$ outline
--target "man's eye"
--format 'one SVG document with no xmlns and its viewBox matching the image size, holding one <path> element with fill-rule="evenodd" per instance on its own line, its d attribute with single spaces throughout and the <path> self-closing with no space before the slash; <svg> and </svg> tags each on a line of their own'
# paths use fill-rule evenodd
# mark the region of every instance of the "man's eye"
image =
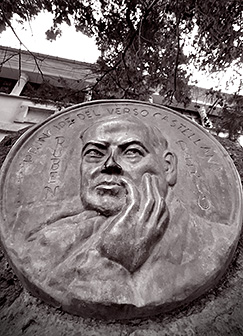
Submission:
<svg viewBox="0 0 243 336">
<path fill-rule="evenodd" d="M 102 152 L 96 149 L 89 149 L 89 150 L 85 152 L 84 156 L 86 156 L 92 158 L 101 158 L 105 155 Z"/>
<path fill-rule="evenodd" d="M 124 152 L 125 156 L 130 158 L 134 158 L 142 156 L 144 156 L 144 153 L 140 150 L 136 148 L 131 148 L 129 149 L 128 149 Z"/>
</svg>

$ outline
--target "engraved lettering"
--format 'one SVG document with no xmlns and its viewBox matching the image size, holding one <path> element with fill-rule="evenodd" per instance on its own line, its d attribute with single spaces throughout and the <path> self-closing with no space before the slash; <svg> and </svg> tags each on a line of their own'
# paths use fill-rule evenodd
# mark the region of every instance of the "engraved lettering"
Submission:
<svg viewBox="0 0 243 336">
<path fill-rule="evenodd" d="M 38 153 L 38 151 L 36 147 L 30 147 L 28 150 L 29 153 L 36 154 Z"/>
<path fill-rule="evenodd" d="M 214 154 L 215 154 L 213 150 L 211 150 L 211 148 L 207 146 L 201 146 L 200 148 L 204 150 L 205 152 L 205 157 L 209 158 L 207 160 L 208 163 L 212 163 L 217 164 L 217 162 L 213 162 L 212 160 L 214 156 Z"/>
<path fill-rule="evenodd" d="M 177 129 L 179 130 L 183 127 L 187 127 L 185 125 L 181 123 L 179 127 Z"/>
<path fill-rule="evenodd" d="M 160 119 L 163 120 L 169 121 L 168 116 L 165 115 L 165 116 Z"/>
<path fill-rule="evenodd" d="M 172 122 L 170 125 L 171 127 L 175 127 L 177 122 L 177 120 L 176 119 L 172 119 L 171 123 Z"/>
<path fill-rule="evenodd" d="M 51 135 L 49 130 L 45 133 L 43 132 L 41 136 L 38 137 L 38 141 L 41 142 L 45 142 L 46 138 L 49 138 Z"/>
<path fill-rule="evenodd" d="M 62 146 L 65 141 L 65 138 L 62 136 L 57 136 L 56 139 L 57 143 L 56 141 L 56 146 L 53 152 L 53 156 L 55 157 L 59 157 L 63 154 L 62 153 L 63 146 Z"/>
<path fill-rule="evenodd" d="M 190 129 L 188 128 L 185 129 L 180 132 L 184 134 L 188 131 L 190 131 Z"/>
<path fill-rule="evenodd" d="M 59 188 L 59 186 L 56 186 L 52 188 L 48 186 L 47 186 L 44 188 L 46 192 L 45 196 L 45 200 L 46 199 L 54 198 L 56 195 Z"/>
<path fill-rule="evenodd" d="M 199 197 L 198 202 L 199 207 L 203 210 L 206 210 L 210 208 L 210 205 L 205 195 L 203 195 Z"/>
<path fill-rule="evenodd" d="M 55 198 L 57 194 L 59 189 L 59 180 L 60 178 L 58 173 L 60 169 L 61 164 L 61 160 L 60 159 L 62 155 L 63 149 L 63 145 L 65 141 L 65 140 L 64 136 L 57 136 L 56 138 L 55 136 L 56 143 L 51 159 L 48 184 L 52 184 L 52 186 L 46 186 L 44 187 L 45 193 L 45 199 Z"/>
<path fill-rule="evenodd" d="M 95 110 L 93 110 L 94 115 L 97 116 L 99 116 L 102 115 Z"/>
<path fill-rule="evenodd" d="M 58 136 L 56 137 L 57 143 L 57 145 L 62 145 L 65 141 L 65 140 L 64 136 Z"/>
<path fill-rule="evenodd" d="M 27 154 L 23 160 L 25 162 L 31 163 L 32 161 L 32 156 L 29 154 Z"/>
<path fill-rule="evenodd" d="M 68 124 L 68 126 L 70 126 L 74 124 L 75 123 L 75 119 L 73 118 L 71 119 L 70 117 L 66 117 L 65 120 Z"/>
<path fill-rule="evenodd" d="M 50 174 L 50 178 L 48 182 L 49 183 L 55 183 L 56 181 L 56 179 L 57 171 L 51 171 Z"/>
<path fill-rule="evenodd" d="M 79 119 L 84 120 L 85 118 L 84 114 L 80 113 L 78 113 L 77 116 Z"/>
<path fill-rule="evenodd" d="M 153 114 L 153 118 L 154 117 L 158 116 L 156 115 L 161 116 L 161 113 L 159 112 L 157 112 Z"/>
<path fill-rule="evenodd" d="M 150 113 L 146 110 L 142 110 L 141 112 L 141 116 L 145 117 Z"/>
<path fill-rule="evenodd" d="M 190 167 L 191 170 L 190 171 L 191 174 L 196 174 L 197 170 L 195 165 L 194 164 L 192 159 L 190 155 L 187 153 L 185 157 L 185 162 L 188 167 Z"/>
<path fill-rule="evenodd" d="M 107 108 L 107 112 L 108 110 L 109 114 L 113 114 L 114 110 L 113 108 L 111 109 Z"/>
<path fill-rule="evenodd" d="M 52 126 L 58 130 L 60 130 L 60 127 L 56 126 L 58 125 L 54 125 Z"/>
<path fill-rule="evenodd" d="M 195 174 L 197 171 L 196 165 L 194 163 L 192 157 L 188 151 L 189 150 L 186 143 L 184 141 L 180 140 L 175 143 L 178 144 L 180 146 L 184 153 L 184 158 L 186 166 L 194 168 L 190 170 L 191 175 L 192 174 Z"/>
<path fill-rule="evenodd" d="M 65 127 L 66 123 L 65 121 L 61 121 L 57 124 L 62 128 Z"/>
<path fill-rule="evenodd" d="M 215 153 L 210 153 L 211 149 L 210 147 L 204 146 L 199 147 L 204 150 L 205 150 L 205 156 L 213 156 L 214 154 Z"/>
<path fill-rule="evenodd" d="M 188 139 L 192 138 L 195 134 L 196 133 L 193 133 L 189 136 L 187 136 Z"/>
<path fill-rule="evenodd" d="M 129 115 L 130 111 L 130 108 L 125 107 L 123 111 L 124 111 L 124 114 L 128 113 Z"/>
<path fill-rule="evenodd" d="M 86 110 L 85 113 L 89 120 L 90 118 L 91 120 L 92 116 L 89 110 Z"/>
<path fill-rule="evenodd" d="M 180 146 L 183 151 L 185 151 L 187 148 L 187 146 L 185 142 L 181 140 L 179 140 L 175 143 L 178 144 Z"/>
<path fill-rule="evenodd" d="M 197 166 L 194 162 L 191 155 L 188 151 L 189 150 L 186 143 L 184 141 L 180 140 L 176 142 L 180 147 L 183 150 L 184 154 L 185 165 L 189 168 L 189 172 L 191 176 L 192 174 L 193 181 L 197 190 L 198 194 L 197 204 L 202 210 L 206 210 L 210 208 L 210 204 L 208 200 L 202 191 L 202 189 L 200 186 L 200 176 L 197 172 Z"/>
<path fill-rule="evenodd" d="M 198 141 L 199 142 L 202 140 L 200 138 L 192 142 L 195 144 L 196 146 Z"/>
<path fill-rule="evenodd" d="M 27 160 L 27 161 L 24 162 L 31 162 L 29 161 L 32 153 L 33 154 L 37 155 L 39 151 L 44 145 L 47 139 L 49 139 L 51 137 L 51 133 L 50 130 L 46 130 L 44 133 L 43 131 L 39 137 L 35 140 L 34 145 L 34 146 L 29 148 L 28 151 L 28 153 L 30 153 L 26 156 L 24 160 Z"/>
<path fill-rule="evenodd" d="M 135 108 L 133 109 L 135 117 L 137 114 L 138 116 L 138 112 L 137 108 Z"/>
<path fill-rule="evenodd" d="M 56 171 L 54 170 L 58 170 L 60 162 L 60 160 L 56 158 L 51 158 L 52 163 L 51 168 L 51 170 Z"/>
<path fill-rule="evenodd" d="M 201 186 L 200 180 L 197 180 L 196 182 L 196 186 L 199 194 L 198 201 L 199 202 L 197 202 L 199 206 L 202 210 L 206 210 L 210 208 L 210 203 L 206 197 L 203 191 L 202 184 Z"/>
</svg>

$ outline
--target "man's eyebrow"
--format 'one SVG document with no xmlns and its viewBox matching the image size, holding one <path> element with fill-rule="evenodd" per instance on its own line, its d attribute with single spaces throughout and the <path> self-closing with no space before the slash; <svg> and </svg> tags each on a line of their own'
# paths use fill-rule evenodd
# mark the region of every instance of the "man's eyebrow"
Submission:
<svg viewBox="0 0 243 336">
<path fill-rule="evenodd" d="M 132 141 L 125 142 L 119 145 L 118 147 L 119 147 L 123 150 L 130 146 L 131 145 L 138 145 L 144 149 L 148 154 L 149 152 L 149 151 L 145 146 L 143 143 L 138 140 L 130 140 Z"/>
<path fill-rule="evenodd" d="M 82 150 L 82 154 L 89 145 L 94 146 L 102 150 L 103 150 L 107 149 L 108 145 L 106 142 L 98 142 L 94 141 L 91 141 L 87 142 L 84 146 Z"/>
</svg>

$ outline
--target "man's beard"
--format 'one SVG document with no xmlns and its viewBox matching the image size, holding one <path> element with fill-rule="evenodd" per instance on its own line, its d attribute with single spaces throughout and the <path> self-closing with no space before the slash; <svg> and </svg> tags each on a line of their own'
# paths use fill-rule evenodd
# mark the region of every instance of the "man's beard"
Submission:
<svg viewBox="0 0 243 336">
<path fill-rule="evenodd" d="M 115 215 L 119 213 L 126 204 L 127 191 L 124 185 L 120 184 L 121 183 L 116 184 L 112 182 L 107 181 L 103 181 L 98 183 L 93 187 L 87 187 L 81 190 L 81 200 L 83 205 L 86 210 L 94 210 L 103 215 L 107 217 Z"/>
<path fill-rule="evenodd" d="M 143 179 L 139 188 L 136 187 L 133 181 L 122 178 L 112 179 L 110 176 L 110 182 L 99 179 L 95 180 L 94 185 L 82 190 L 81 199 L 86 210 L 94 210 L 107 217 L 112 216 L 110 221 L 104 226 L 104 229 L 99 239 L 99 249 L 101 254 L 109 259 L 121 264 L 131 273 L 137 270 L 147 259 L 151 253 L 154 247 L 163 235 L 167 227 L 169 220 L 169 212 L 164 198 L 158 188 L 158 184 L 154 184 L 159 178 L 147 174 Z M 151 191 L 152 186 L 155 189 Z"/>
</svg>

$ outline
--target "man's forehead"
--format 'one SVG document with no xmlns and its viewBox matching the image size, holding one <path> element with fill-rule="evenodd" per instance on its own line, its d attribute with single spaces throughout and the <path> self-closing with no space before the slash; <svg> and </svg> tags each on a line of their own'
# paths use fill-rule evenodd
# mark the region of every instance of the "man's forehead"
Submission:
<svg viewBox="0 0 243 336">
<path fill-rule="evenodd" d="M 106 121 L 92 126 L 84 132 L 83 136 L 83 140 L 84 144 L 90 141 L 107 141 L 111 140 L 115 141 L 122 141 L 126 139 L 130 139 L 139 140 L 142 142 L 148 142 L 148 131 L 146 127 L 142 123 L 137 124 L 133 122 L 127 120 L 121 121 L 123 120 L 113 120 L 111 121 Z"/>
</svg>

